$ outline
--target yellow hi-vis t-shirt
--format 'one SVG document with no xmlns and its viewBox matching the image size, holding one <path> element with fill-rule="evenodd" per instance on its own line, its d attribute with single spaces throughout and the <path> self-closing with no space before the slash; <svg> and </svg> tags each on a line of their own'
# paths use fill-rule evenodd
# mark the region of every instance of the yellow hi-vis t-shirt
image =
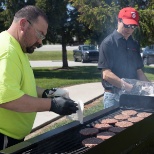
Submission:
<svg viewBox="0 0 154 154">
<path fill-rule="evenodd" d="M 0 33 L 0 104 L 8 102 L 19 98 L 25 94 L 32 96 L 37 97 L 36 86 L 34 75 L 27 56 L 22 50 L 19 43 L 18 43 L 16 39 L 11 36 L 7 31 L 3 31 L 5 32 Z M 0 108 L 0 133 L 4 134 L 10 137 L 17 139 L 21 139 L 23 138 L 31 132 L 33 125 L 35 119 L 36 113 L 27 113 L 15 112 L 13 111 Z"/>
</svg>

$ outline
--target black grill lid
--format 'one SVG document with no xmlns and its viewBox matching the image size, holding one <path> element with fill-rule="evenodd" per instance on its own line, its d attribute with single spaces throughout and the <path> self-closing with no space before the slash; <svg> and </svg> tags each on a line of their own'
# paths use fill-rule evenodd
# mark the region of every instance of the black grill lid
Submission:
<svg viewBox="0 0 154 154">
<path fill-rule="evenodd" d="M 121 95 L 119 103 L 120 103 L 120 108 L 134 108 L 136 110 L 142 110 L 146 111 L 145 110 L 149 111 L 154 112 L 154 97 L 150 96 L 144 96 L 132 95 L 128 95 L 122 94 L 124 95 Z"/>
</svg>

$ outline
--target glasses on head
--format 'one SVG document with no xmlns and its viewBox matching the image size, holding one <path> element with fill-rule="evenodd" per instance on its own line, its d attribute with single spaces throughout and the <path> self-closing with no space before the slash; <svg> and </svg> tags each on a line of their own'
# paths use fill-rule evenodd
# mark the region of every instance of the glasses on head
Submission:
<svg viewBox="0 0 154 154">
<path fill-rule="evenodd" d="M 131 25 L 133 24 L 128 25 L 124 24 L 122 20 L 122 22 L 125 28 L 129 28 L 133 29 L 133 30 L 137 28 L 137 25 Z"/>
<path fill-rule="evenodd" d="M 27 20 L 29 24 L 33 27 L 36 33 L 38 39 L 44 40 L 45 38 L 46 37 L 42 34 L 40 34 L 42 33 L 38 31 L 32 24 L 29 20 Z"/>
</svg>

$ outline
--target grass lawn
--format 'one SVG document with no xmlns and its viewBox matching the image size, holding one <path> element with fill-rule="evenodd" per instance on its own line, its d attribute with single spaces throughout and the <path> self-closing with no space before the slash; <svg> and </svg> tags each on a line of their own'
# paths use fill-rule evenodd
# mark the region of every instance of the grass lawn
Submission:
<svg viewBox="0 0 154 154">
<path fill-rule="evenodd" d="M 66 70 L 62 69 L 58 69 L 52 68 L 54 69 L 48 68 L 40 68 L 42 69 L 35 68 L 33 69 L 37 85 L 44 88 L 60 87 L 64 87 L 72 85 L 80 84 L 84 83 L 97 82 L 101 82 L 101 73 L 97 68 L 96 66 L 85 66 L 81 67 L 77 66 L 79 67 L 71 67 L 73 68 Z"/>
<path fill-rule="evenodd" d="M 154 67 L 149 66 L 145 66 L 143 70 L 145 74 L 148 78 L 150 81 L 154 81 Z"/>
<path fill-rule="evenodd" d="M 62 51 L 36 51 L 32 54 L 28 54 L 29 59 L 32 60 L 62 60 Z M 73 52 L 71 51 L 67 51 L 67 59 L 69 60 L 73 60 Z"/>
<path fill-rule="evenodd" d="M 37 85 L 43 88 L 63 87 L 79 84 L 94 82 L 101 82 L 101 73 L 97 68 L 97 66 L 77 66 L 67 70 L 62 69 L 50 68 L 34 68 L 34 73 Z M 154 67 L 150 67 L 148 66 L 144 68 L 144 71 L 146 75 L 150 81 L 154 81 Z"/>
</svg>

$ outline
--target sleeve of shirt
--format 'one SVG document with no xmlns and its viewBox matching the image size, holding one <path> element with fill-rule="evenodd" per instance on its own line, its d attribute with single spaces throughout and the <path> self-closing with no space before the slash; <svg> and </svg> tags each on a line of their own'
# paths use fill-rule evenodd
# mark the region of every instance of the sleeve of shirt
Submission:
<svg viewBox="0 0 154 154">
<path fill-rule="evenodd" d="M 100 46 L 99 51 L 99 58 L 98 65 L 98 69 L 111 69 L 112 67 L 112 61 L 113 63 L 112 59 L 113 53 L 112 55 L 112 50 L 111 46 L 112 46 L 111 42 L 107 42 L 103 41 Z"/>
<path fill-rule="evenodd" d="M 22 75 L 22 71 L 17 64 L 9 59 L 5 59 L 5 58 L 0 60 L 0 69 L 1 67 L 0 76 L 0 104 L 8 102 L 16 99 L 21 97 L 24 93 L 21 89 Z"/>
</svg>

